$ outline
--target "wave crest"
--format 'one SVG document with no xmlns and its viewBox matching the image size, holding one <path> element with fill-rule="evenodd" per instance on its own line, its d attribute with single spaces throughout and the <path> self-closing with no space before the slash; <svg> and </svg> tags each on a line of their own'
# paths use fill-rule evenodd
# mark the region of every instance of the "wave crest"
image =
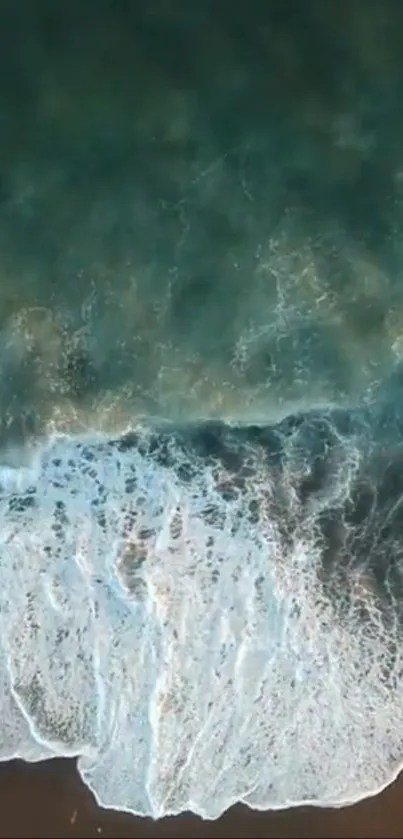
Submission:
<svg viewBox="0 0 403 839">
<path fill-rule="evenodd" d="M 374 439 L 370 413 L 335 411 L 291 416 L 273 426 L 234 426 L 209 421 L 187 426 L 138 429 L 122 437 L 54 437 L 39 449 L 34 464 L 20 469 L 3 468 L 0 475 L 0 631 L 4 658 L 0 660 L 3 731 L 1 759 L 17 755 L 33 761 L 54 754 L 79 755 L 79 771 L 103 805 L 157 817 L 189 809 L 213 819 L 239 799 L 254 808 L 277 808 L 307 802 L 339 806 L 385 787 L 400 767 L 403 726 L 401 641 L 403 590 L 400 528 L 403 491 L 402 458 L 395 446 L 394 457 Z"/>
</svg>

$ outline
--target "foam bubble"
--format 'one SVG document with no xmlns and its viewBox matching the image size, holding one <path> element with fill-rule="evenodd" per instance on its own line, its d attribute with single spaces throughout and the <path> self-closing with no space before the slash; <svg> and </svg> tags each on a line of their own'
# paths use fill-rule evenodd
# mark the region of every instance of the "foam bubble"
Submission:
<svg viewBox="0 0 403 839">
<path fill-rule="evenodd" d="M 392 469 L 389 455 L 372 440 L 369 414 L 336 412 L 292 416 L 273 426 L 238 427 L 208 422 L 181 428 L 140 429 L 122 437 L 52 437 L 37 453 L 33 465 L 0 473 L 0 631 L 3 659 L 0 663 L 3 731 L 0 758 L 17 754 L 33 761 L 55 754 L 78 755 L 81 774 L 103 805 L 157 817 L 190 809 L 212 819 L 239 799 L 256 808 L 276 808 L 306 802 L 338 806 L 377 791 L 392 779 L 400 767 L 403 726 L 401 637 L 403 581 L 398 534 L 403 482 L 398 456 Z"/>
</svg>

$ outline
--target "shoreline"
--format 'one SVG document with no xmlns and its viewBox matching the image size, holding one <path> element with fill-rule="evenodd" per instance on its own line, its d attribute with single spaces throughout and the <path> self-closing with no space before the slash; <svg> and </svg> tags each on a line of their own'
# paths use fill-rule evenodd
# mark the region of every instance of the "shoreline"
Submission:
<svg viewBox="0 0 403 839">
<path fill-rule="evenodd" d="M 210 839 L 234 836 L 238 839 L 259 839 L 265 837 L 288 837 L 292 839 L 320 837 L 327 839 L 338 837 L 381 839 L 385 837 L 403 837 L 403 775 L 378 795 L 345 808 L 331 809 L 305 807 L 273 812 L 253 811 L 243 805 L 236 805 L 215 822 L 209 822 L 189 814 L 162 819 L 157 822 L 112 810 L 104 810 L 97 805 L 93 796 L 80 779 L 74 760 L 57 758 L 38 764 L 27 764 L 18 760 L 0 765 L 0 805 L 2 816 L 0 823 L 0 839 L 35 839 L 33 837 L 67 839 L 71 837 L 97 837 L 113 839 L 153 837 L 161 839 L 180 836 L 196 839 Z"/>
</svg>

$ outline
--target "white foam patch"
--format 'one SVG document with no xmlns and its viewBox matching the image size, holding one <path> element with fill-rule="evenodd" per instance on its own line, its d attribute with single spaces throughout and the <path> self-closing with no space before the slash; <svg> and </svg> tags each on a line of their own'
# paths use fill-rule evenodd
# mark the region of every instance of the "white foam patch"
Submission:
<svg viewBox="0 0 403 839">
<path fill-rule="evenodd" d="M 402 659 L 397 625 L 386 627 L 370 588 L 357 576 L 356 595 L 342 614 L 326 596 L 319 580 L 321 557 L 314 510 L 293 536 L 286 541 L 275 515 L 277 490 L 258 453 L 245 489 L 225 495 L 221 489 L 232 476 L 195 457 L 195 470 L 184 480 L 179 477 L 182 452 L 172 439 L 170 453 L 175 469 L 151 452 L 144 432 L 142 446 L 124 447 L 103 439 L 52 439 L 40 452 L 32 469 L 3 470 L 0 476 L 0 633 L 4 660 L 0 660 L 1 720 L 0 760 L 16 755 L 35 761 L 53 754 L 79 755 L 79 769 L 102 805 L 155 817 L 190 810 L 212 819 L 240 799 L 254 808 L 277 808 L 307 802 L 337 806 L 370 794 L 389 783 L 399 769 L 403 747 Z M 364 599 L 370 617 L 363 623 L 359 611 Z M 254 501 L 260 513 L 253 522 L 249 514 Z M 342 468 L 343 492 L 348 491 L 347 471 Z M 350 457 L 353 472 L 358 460 Z"/>
<path fill-rule="evenodd" d="M 52 756 L 52 751 L 36 740 L 31 731 L 29 723 L 13 697 L 10 687 L 10 681 L 3 653 L 0 651 L 0 711 L 1 727 L 0 750 L 0 761 L 4 762 L 16 758 L 22 758 L 28 761 L 37 762 Z"/>
</svg>

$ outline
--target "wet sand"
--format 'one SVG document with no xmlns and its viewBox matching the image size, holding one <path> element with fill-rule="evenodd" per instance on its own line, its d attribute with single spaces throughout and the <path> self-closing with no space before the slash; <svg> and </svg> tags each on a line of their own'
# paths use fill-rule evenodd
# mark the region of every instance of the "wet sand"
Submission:
<svg viewBox="0 0 403 839">
<path fill-rule="evenodd" d="M 305 808 L 273 814 L 255 813 L 244 807 L 234 807 L 217 822 L 205 822 L 193 816 L 184 816 L 154 822 L 99 808 L 80 780 L 73 761 L 65 760 L 54 760 L 34 766 L 17 761 L 0 766 L 0 839 L 34 839 L 81 837 L 109 837 L 115 839 L 126 837 L 153 837 L 163 839 L 180 836 L 207 839 L 215 837 L 235 837 L 239 839 L 256 839 L 265 837 L 287 837 L 294 839 L 301 837 L 350 837 L 364 837 L 371 839 L 386 837 L 403 837 L 403 776 L 382 794 L 352 807 L 341 810 L 327 810 Z"/>
</svg>

